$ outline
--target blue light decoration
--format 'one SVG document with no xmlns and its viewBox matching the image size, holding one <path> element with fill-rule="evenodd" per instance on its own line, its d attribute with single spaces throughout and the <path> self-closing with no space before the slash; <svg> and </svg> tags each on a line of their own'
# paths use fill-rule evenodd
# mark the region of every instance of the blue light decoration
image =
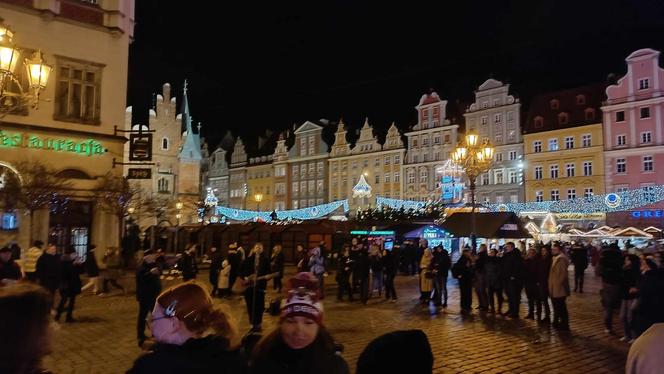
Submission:
<svg viewBox="0 0 664 374">
<path fill-rule="evenodd" d="M 348 201 L 344 199 L 328 203 L 300 209 L 290 210 L 276 211 L 278 220 L 306 220 L 323 218 L 342 206 L 345 212 L 349 212 L 349 208 Z M 261 221 L 268 222 L 272 221 L 272 211 L 254 211 L 237 209 L 220 206 L 216 206 L 216 214 L 227 217 L 229 219 L 237 221 Z"/>
<path fill-rule="evenodd" d="M 650 205 L 664 200 L 664 185 L 657 185 L 619 192 L 567 200 L 534 202 L 498 204 L 483 204 L 491 211 L 506 211 L 518 213 L 525 212 L 541 212 L 566 213 L 604 213 L 630 210 L 644 206 Z"/>
<path fill-rule="evenodd" d="M 380 206 L 384 205 L 388 206 L 393 209 L 398 210 L 402 208 L 405 210 L 411 210 L 409 209 L 417 210 L 421 209 L 425 207 L 426 203 L 421 201 L 405 200 L 376 196 L 376 206 Z"/>
</svg>

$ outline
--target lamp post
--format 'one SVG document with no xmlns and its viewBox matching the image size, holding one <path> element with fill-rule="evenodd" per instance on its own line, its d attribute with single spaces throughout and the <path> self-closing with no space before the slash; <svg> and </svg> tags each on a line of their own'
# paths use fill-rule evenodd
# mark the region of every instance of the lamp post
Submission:
<svg viewBox="0 0 664 374">
<path fill-rule="evenodd" d="M 40 91 L 45 89 L 49 76 L 52 70 L 52 66 L 46 63 L 40 50 L 35 51 L 31 56 L 23 59 L 24 68 L 25 66 L 28 87 L 24 87 L 16 73 L 15 73 L 22 51 L 16 47 L 13 41 L 14 33 L 9 27 L 4 24 L 4 20 L 0 17 L 0 116 L 4 116 L 14 110 L 22 108 L 29 103 L 33 108 L 38 109 Z"/>
<path fill-rule="evenodd" d="M 470 182 L 471 198 L 471 242 L 473 254 L 476 251 L 477 246 L 476 237 L 476 222 L 475 207 L 476 203 L 475 198 L 476 179 L 480 174 L 489 170 L 493 160 L 494 149 L 489 141 L 487 140 L 480 144 L 478 135 L 472 131 L 466 135 L 464 140 L 458 144 L 451 156 L 453 162 L 463 168 Z"/>
<path fill-rule="evenodd" d="M 181 211 L 183 207 L 183 203 L 179 201 L 176 204 L 177 213 L 176 214 L 176 219 L 177 221 L 175 233 L 175 250 L 176 254 L 179 248 L 178 238 L 179 230 L 180 220 L 182 216 Z"/>
<path fill-rule="evenodd" d="M 263 199 L 263 194 L 261 193 L 257 193 L 253 195 L 254 199 L 254 200 L 257 204 L 257 212 L 260 212 L 260 204 Z"/>
</svg>

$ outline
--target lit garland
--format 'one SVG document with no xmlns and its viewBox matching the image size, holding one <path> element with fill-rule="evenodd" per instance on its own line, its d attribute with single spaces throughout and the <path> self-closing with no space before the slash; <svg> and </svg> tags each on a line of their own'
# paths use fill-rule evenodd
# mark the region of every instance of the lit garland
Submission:
<svg viewBox="0 0 664 374">
<path fill-rule="evenodd" d="M 346 199 L 328 203 L 300 209 L 276 211 L 277 219 L 281 221 L 294 220 L 306 220 L 323 218 L 342 206 L 345 212 L 349 212 L 349 206 Z M 268 222 L 272 221 L 272 216 L 273 212 L 243 210 L 217 206 L 216 211 L 216 215 L 222 215 L 230 219 L 238 221 L 261 221 Z"/>
<path fill-rule="evenodd" d="M 568 200 L 518 203 L 494 204 L 484 204 L 491 211 L 508 211 L 517 213 L 524 212 L 540 211 L 560 213 L 592 213 L 625 211 L 656 203 L 664 200 L 664 185 L 658 185 L 625 191 L 620 193 L 612 193 Z"/>
<path fill-rule="evenodd" d="M 425 207 L 426 203 L 421 201 L 405 200 L 376 196 L 376 206 L 380 207 L 384 205 L 396 210 L 404 209 L 405 210 L 416 210 L 421 209 Z"/>
</svg>

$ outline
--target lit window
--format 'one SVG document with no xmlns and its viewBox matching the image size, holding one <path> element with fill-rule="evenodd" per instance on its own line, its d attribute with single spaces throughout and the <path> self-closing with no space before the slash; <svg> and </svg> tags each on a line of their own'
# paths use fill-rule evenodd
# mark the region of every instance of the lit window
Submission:
<svg viewBox="0 0 664 374">
<path fill-rule="evenodd" d="M 551 151 L 557 151 L 558 149 L 558 143 L 557 139 L 549 139 L 548 144 L 548 150 Z"/>
<path fill-rule="evenodd" d="M 565 149 L 573 149 L 574 147 L 574 137 L 570 137 L 572 136 L 568 137 L 565 137 Z"/>
</svg>

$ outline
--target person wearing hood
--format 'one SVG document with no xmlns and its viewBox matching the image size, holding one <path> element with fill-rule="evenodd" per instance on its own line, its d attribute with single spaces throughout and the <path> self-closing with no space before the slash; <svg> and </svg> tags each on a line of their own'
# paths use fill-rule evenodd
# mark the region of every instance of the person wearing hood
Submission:
<svg viewBox="0 0 664 374">
<path fill-rule="evenodd" d="M 426 334 L 421 330 L 402 330 L 388 333 L 380 336 L 371 341 L 365 348 L 358 358 L 356 374 L 391 373 L 431 374 L 433 370 L 434 359 L 431 347 Z M 409 358 L 406 360 L 402 359 L 405 357 Z"/>
<path fill-rule="evenodd" d="M 312 274 L 318 279 L 321 296 L 321 298 L 324 298 L 324 272 L 325 274 L 324 258 L 319 247 L 314 247 L 311 252 L 311 256 L 309 259 L 309 268 Z"/>
<path fill-rule="evenodd" d="M 22 277 L 20 266 L 16 263 L 12 257 L 12 253 L 11 248 L 5 246 L 0 249 L 0 283 L 8 283 L 20 280 Z"/>
<path fill-rule="evenodd" d="M 289 283 L 287 295 L 282 305 L 279 324 L 277 328 L 258 342 L 253 352 L 249 368 L 250 374 L 304 374 L 308 373 L 325 374 L 349 374 L 348 365 L 341 356 L 336 353 L 336 348 L 333 338 L 323 324 L 323 307 L 319 298 L 319 289 L 316 278 L 310 273 L 298 273 Z"/>
<path fill-rule="evenodd" d="M 197 373 L 244 373 L 245 364 L 238 350 L 239 338 L 237 326 L 230 313 L 221 305 L 214 305 L 212 299 L 207 290 L 194 281 L 177 285 L 165 291 L 158 296 L 149 320 L 153 336 L 156 342 L 149 352 L 139 357 L 127 374 L 157 373 L 164 374 Z"/>
</svg>

